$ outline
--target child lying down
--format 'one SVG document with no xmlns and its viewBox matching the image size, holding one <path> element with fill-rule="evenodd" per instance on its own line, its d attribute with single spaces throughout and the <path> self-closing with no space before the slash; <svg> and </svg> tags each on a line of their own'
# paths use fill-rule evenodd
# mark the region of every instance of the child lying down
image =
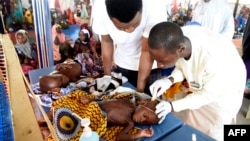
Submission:
<svg viewBox="0 0 250 141">
<path fill-rule="evenodd" d="M 73 62 L 58 64 L 56 67 L 55 71 L 47 75 L 41 76 L 38 83 L 32 85 L 32 88 L 35 94 L 40 94 L 39 96 L 40 100 L 43 104 L 41 105 L 49 106 L 52 102 L 52 101 L 62 97 L 69 93 L 79 89 L 86 91 L 90 93 L 95 93 L 96 96 L 100 96 L 104 94 L 106 94 L 116 88 L 117 86 L 113 86 L 111 82 L 109 87 L 104 91 L 106 92 L 100 92 L 98 88 L 98 85 L 101 81 L 103 84 L 103 79 L 105 79 L 104 77 L 102 78 L 97 78 L 87 77 L 81 78 L 81 65 L 75 61 L 71 61 Z M 112 72 L 112 78 L 114 79 L 113 82 L 116 81 L 121 85 L 127 81 L 127 79 L 120 74 Z"/>
<path fill-rule="evenodd" d="M 154 134 L 152 129 L 143 129 L 138 133 L 134 135 L 132 135 L 128 134 L 128 131 L 133 128 L 135 123 L 148 125 L 157 124 L 159 120 L 157 116 L 154 111 L 155 111 L 155 107 L 157 103 L 157 101 L 151 101 L 151 99 L 147 99 L 139 101 L 139 104 L 132 103 L 128 100 L 124 99 L 106 99 L 108 100 L 97 101 L 98 104 L 104 113 L 105 112 L 107 115 L 107 120 L 108 126 L 112 126 L 119 125 L 124 126 L 123 130 L 119 133 L 118 134 L 116 140 L 133 140 L 144 137 L 150 137 Z M 86 96 L 82 96 L 79 101 L 83 104 L 87 104 L 91 102 L 92 100 Z"/>
<path fill-rule="evenodd" d="M 138 132 L 131 133 L 131 130 L 135 129 L 134 124 L 142 124 L 147 125 L 158 124 L 159 119 L 155 113 L 155 107 L 158 101 L 153 101 L 149 98 L 145 99 L 140 99 L 136 97 L 137 93 L 127 94 L 119 94 L 115 95 L 111 98 L 104 99 L 100 100 L 96 99 L 92 96 L 81 93 L 75 93 L 69 96 L 69 94 L 61 100 L 56 101 L 58 102 L 53 103 L 52 107 L 64 107 L 71 109 L 75 113 L 79 115 L 83 118 L 85 117 L 90 118 L 91 122 L 91 128 L 97 132 L 101 138 L 107 141 L 118 140 L 126 140 L 130 141 L 145 137 L 151 137 L 154 133 L 152 129 L 142 129 L 136 131 Z M 55 120 L 52 120 L 56 122 L 60 121 L 60 124 L 54 126 L 61 126 L 55 129 L 61 129 L 55 132 L 60 132 L 64 130 L 60 128 L 67 127 L 64 125 L 68 125 L 68 121 L 62 122 L 62 118 L 54 117 L 52 111 L 48 114 L 50 118 Z M 83 131 L 80 131 L 71 138 L 73 140 L 79 138 L 79 134 Z M 58 138 L 64 139 L 63 135 L 66 133 L 60 133 Z M 98 110 L 95 109 L 96 105 L 98 106 L 101 112 L 98 114 Z M 96 119 L 101 113 L 101 118 Z M 107 122 L 103 122 L 104 119 Z M 104 130 L 103 127 L 107 127 Z M 61 114 L 55 114 L 60 115 Z"/>
</svg>

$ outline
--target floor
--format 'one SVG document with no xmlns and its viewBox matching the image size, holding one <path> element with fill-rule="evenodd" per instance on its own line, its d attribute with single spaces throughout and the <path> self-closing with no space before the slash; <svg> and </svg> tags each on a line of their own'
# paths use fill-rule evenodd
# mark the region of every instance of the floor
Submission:
<svg viewBox="0 0 250 141">
<path fill-rule="evenodd" d="M 250 99 L 244 98 L 243 101 L 241 108 L 237 116 L 237 124 L 250 124 L 250 119 L 246 119 L 246 114 L 249 108 L 250 104 Z"/>
</svg>

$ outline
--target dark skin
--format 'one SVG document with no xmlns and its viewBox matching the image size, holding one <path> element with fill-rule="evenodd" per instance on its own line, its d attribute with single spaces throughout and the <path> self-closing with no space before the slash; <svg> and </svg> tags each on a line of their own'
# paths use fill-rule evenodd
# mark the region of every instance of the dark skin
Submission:
<svg viewBox="0 0 250 141">
<path fill-rule="evenodd" d="M 62 87 L 66 87 L 69 83 L 70 82 L 74 82 L 78 80 L 79 80 L 81 73 L 81 66 L 79 63 L 72 61 L 69 63 L 65 63 L 57 64 L 56 67 L 56 71 L 52 74 L 47 75 L 43 76 L 39 79 L 40 90 L 43 92 L 60 92 L 60 88 Z"/>
<path fill-rule="evenodd" d="M 118 134 L 116 140 L 133 140 L 144 137 L 152 137 L 153 135 L 153 130 L 151 129 L 143 129 L 138 133 L 134 135 L 127 134 L 129 133 L 127 132 L 133 128 L 135 123 L 139 124 L 150 125 L 158 123 L 159 120 L 154 112 L 157 101 L 150 101 L 150 99 L 144 100 L 139 101 L 138 104 L 140 105 L 136 106 L 134 105 L 127 100 L 121 99 L 106 99 L 108 100 L 103 100 L 99 102 L 98 103 L 102 109 L 103 110 L 105 111 L 107 115 L 108 125 L 113 126 L 117 125 L 126 127 L 119 133 Z M 79 99 L 82 104 L 87 104 L 89 103 L 94 100 L 92 99 L 87 98 L 89 97 L 83 96 Z"/>
<path fill-rule="evenodd" d="M 52 74 L 50 75 L 42 76 L 39 80 L 40 90 L 43 92 L 58 92 L 58 88 L 59 90 L 62 86 L 63 87 L 67 86 L 69 82 L 69 78 L 66 76 L 62 74 Z"/>
<path fill-rule="evenodd" d="M 156 60 L 157 62 L 157 67 L 162 68 L 168 68 L 173 67 L 179 58 L 183 58 L 187 60 L 190 58 L 192 51 L 191 43 L 189 39 L 186 36 L 185 39 L 184 43 L 179 44 L 178 48 L 174 51 L 176 52 L 167 51 L 169 50 L 163 48 L 155 49 L 150 48 L 149 50 L 150 56 Z"/>
<path fill-rule="evenodd" d="M 61 74 L 63 74 L 69 78 L 71 82 L 75 82 L 75 81 L 79 80 L 81 73 L 81 64 L 78 63 L 73 61 L 74 60 L 66 60 L 65 63 L 61 63 L 56 65 L 56 70 Z"/>
<path fill-rule="evenodd" d="M 138 139 L 144 137 L 152 137 L 154 133 L 152 129 L 144 129 L 140 130 L 137 134 L 133 135 L 128 134 L 128 131 L 134 128 L 134 123 L 148 125 L 157 124 L 159 120 L 157 116 L 154 111 L 155 111 L 155 106 L 156 106 L 158 102 L 156 101 L 151 101 L 151 99 L 139 100 L 137 106 L 134 105 L 127 100 L 123 99 L 106 99 L 98 102 L 102 109 L 106 112 L 107 116 L 107 121 L 109 126 L 116 126 L 114 125 L 120 126 L 124 126 L 124 127 L 120 133 L 118 133 L 116 140 L 119 141 L 129 141 Z M 38 120 L 38 123 L 41 128 L 43 135 L 46 136 L 49 132 L 49 130 L 44 119 L 40 119 L 42 120 Z M 86 96 L 81 96 L 80 99 L 79 103 L 85 105 L 95 100 L 91 99 Z M 52 120 L 53 118 L 53 111 L 51 111 L 47 113 L 48 118 Z"/>
<path fill-rule="evenodd" d="M 79 38 L 81 42 L 86 41 L 84 42 L 90 42 L 87 44 L 86 45 L 79 43 L 75 43 L 74 48 L 74 56 L 78 54 L 79 53 L 89 53 L 93 55 L 94 57 L 98 58 L 95 47 L 93 46 L 91 46 L 90 41 L 88 41 L 88 40 L 85 34 L 81 31 L 80 31 L 78 35 L 79 35 Z"/>
<path fill-rule="evenodd" d="M 174 53 L 163 48 L 158 49 L 154 49 L 150 48 L 149 50 L 150 56 L 151 57 L 155 59 L 157 63 L 157 67 L 160 68 L 168 68 L 173 67 L 179 58 L 183 58 L 187 60 L 190 58 L 192 52 L 192 48 L 190 40 L 186 37 L 185 36 L 185 40 L 183 44 L 182 42 L 178 47 Z M 174 82 L 174 80 L 171 76 L 169 79 L 173 82 Z"/>
</svg>

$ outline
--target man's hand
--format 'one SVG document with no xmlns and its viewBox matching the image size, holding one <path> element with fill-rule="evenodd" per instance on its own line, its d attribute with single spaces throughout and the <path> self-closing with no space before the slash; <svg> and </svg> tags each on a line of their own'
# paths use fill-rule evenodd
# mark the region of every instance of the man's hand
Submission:
<svg viewBox="0 0 250 141">
<path fill-rule="evenodd" d="M 166 115 L 172 111 L 172 107 L 170 103 L 166 101 L 162 101 L 156 105 L 156 111 L 155 112 L 158 117 L 159 119 L 160 117 L 160 121 L 158 122 L 159 124 L 162 123 L 166 116 Z"/>
<path fill-rule="evenodd" d="M 151 94 L 153 98 L 156 98 L 162 95 L 172 84 L 171 80 L 167 78 L 162 78 L 164 79 L 157 80 L 149 87 Z"/>
</svg>

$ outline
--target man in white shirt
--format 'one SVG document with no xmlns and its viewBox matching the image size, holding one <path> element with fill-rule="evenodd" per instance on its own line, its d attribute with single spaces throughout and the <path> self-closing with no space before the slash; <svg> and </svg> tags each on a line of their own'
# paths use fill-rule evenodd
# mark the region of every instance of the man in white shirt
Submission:
<svg viewBox="0 0 250 141">
<path fill-rule="evenodd" d="M 137 90 L 143 92 L 146 87 L 146 84 L 152 82 L 157 79 L 161 77 L 161 69 L 155 69 L 156 67 L 152 67 L 153 61 L 149 56 L 147 46 L 147 38 L 151 27 L 157 23 L 167 20 L 166 7 L 167 0 L 158 0 L 157 2 L 153 0 L 98 0 L 94 2 L 92 14 L 93 16 L 93 21 L 92 28 L 94 32 L 101 36 L 101 45 L 104 69 L 104 73 L 109 76 L 111 72 L 112 63 L 114 63 L 122 74 L 122 75 L 127 77 L 129 82 L 133 85 L 137 86 Z M 151 72 L 151 67 L 153 69 Z"/>
<path fill-rule="evenodd" d="M 233 13 L 233 9 L 230 6 L 226 0 L 199 0 L 193 11 L 192 22 L 197 22 L 201 24 L 201 26 L 203 26 L 213 31 L 221 34 L 225 37 L 231 40 L 233 37 L 235 29 Z"/>
<path fill-rule="evenodd" d="M 223 125 L 235 123 L 237 114 L 241 106 L 246 80 L 246 69 L 242 60 L 235 46 L 231 40 L 228 40 L 219 34 L 211 31 L 201 26 L 190 25 L 181 28 L 176 24 L 168 22 L 163 22 L 153 27 L 149 35 L 149 53 L 157 62 L 157 66 L 160 68 L 168 68 L 174 65 L 176 66 L 170 76 L 156 81 L 150 86 L 150 90 L 154 98 L 158 97 L 173 84 L 177 82 L 180 82 L 186 79 L 189 85 L 191 93 L 183 98 L 170 102 L 162 100 L 156 107 L 156 112 L 159 118 L 163 120 L 170 111 L 179 112 L 185 110 L 184 121 L 189 124 L 216 139 L 216 140 L 223 141 Z"/>
</svg>

